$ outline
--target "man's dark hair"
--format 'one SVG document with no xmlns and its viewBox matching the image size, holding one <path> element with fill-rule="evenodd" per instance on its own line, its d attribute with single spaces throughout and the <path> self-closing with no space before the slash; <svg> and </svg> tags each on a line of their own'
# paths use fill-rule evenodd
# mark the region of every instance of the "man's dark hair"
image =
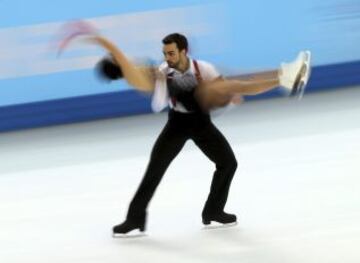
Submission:
<svg viewBox="0 0 360 263">
<path fill-rule="evenodd" d="M 162 43 L 165 45 L 175 43 L 180 52 L 185 49 L 187 52 L 188 50 L 188 43 L 187 39 L 184 35 L 177 33 L 173 33 L 168 35 L 162 40 Z"/>
</svg>

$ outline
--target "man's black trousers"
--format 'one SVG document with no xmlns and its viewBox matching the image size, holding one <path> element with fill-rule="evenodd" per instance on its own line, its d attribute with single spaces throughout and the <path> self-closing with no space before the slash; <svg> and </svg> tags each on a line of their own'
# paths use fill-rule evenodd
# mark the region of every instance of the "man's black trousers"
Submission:
<svg viewBox="0 0 360 263">
<path fill-rule="evenodd" d="M 140 185 L 136 192 L 134 197 L 130 204 L 127 216 L 128 219 L 139 220 L 145 219 L 147 207 L 155 191 L 167 169 L 172 161 L 179 153 L 188 139 L 192 139 L 194 142 L 211 161 L 216 165 L 216 169 L 214 173 L 209 194 L 203 210 L 203 214 L 215 214 L 223 211 L 228 195 L 231 182 L 237 167 L 237 162 L 234 154 L 229 144 L 223 135 L 213 124 L 208 114 L 200 113 L 181 113 L 171 110 L 169 112 L 169 118 L 167 123 L 156 141 L 151 153 L 151 157 L 144 176 Z"/>
</svg>

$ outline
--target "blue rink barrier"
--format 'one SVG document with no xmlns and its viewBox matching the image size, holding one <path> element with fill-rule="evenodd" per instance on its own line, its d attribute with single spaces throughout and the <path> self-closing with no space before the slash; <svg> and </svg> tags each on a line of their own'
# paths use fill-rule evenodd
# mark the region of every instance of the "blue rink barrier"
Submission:
<svg viewBox="0 0 360 263">
<path fill-rule="evenodd" d="M 145 94 L 141 94 L 133 90 L 122 91 L 103 94 L 62 99 L 0 107 L 0 132 L 39 127 L 87 121 L 140 114 L 151 113 L 150 100 L 150 96 Z M 311 78 L 306 92 L 312 92 L 346 87 L 351 86 L 360 85 L 360 61 L 336 64 L 313 67 Z M 245 98 L 248 100 L 254 100 L 281 96 L 279 92 L 275 90 L 264 94 Z"/>
</svg>

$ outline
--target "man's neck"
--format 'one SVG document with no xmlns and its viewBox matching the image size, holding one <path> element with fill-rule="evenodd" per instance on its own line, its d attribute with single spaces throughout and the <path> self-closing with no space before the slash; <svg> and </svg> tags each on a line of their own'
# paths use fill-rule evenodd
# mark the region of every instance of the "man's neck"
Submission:
<svg viewBox="0 0 360 263">
<path fill-rule="evenodd" d="M 187 56 L 186 59 L 182 62 L 184 63 L 180 63 L 178 69 L 176 69 L 183 73 L 187 71 L 190 67 L 190 60 Z"/>
</svg>

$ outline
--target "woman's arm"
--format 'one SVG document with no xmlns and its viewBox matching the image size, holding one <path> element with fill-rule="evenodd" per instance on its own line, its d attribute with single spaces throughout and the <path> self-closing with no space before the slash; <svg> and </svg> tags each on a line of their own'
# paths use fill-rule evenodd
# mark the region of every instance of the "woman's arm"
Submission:
<svg viewBox="0 0 360 263">
<path fill-rule="evenodd" d="M 155 86 L 156 72 L 157 69 L 150 67 L 142 66 L 144 67 L 138 67 L 129 61 L 122 51 L 111 42 L 107 39 L 101 36 L 97 35 L 91 35 L 86 37 L 86 41 L 99 45 L 108 51 L 113 57 L 116 62 L 121 68 L 124 77 L 129 84 L 135 88 L 141 91 L 146 92 L 152 92 Z"/>
</svg>

